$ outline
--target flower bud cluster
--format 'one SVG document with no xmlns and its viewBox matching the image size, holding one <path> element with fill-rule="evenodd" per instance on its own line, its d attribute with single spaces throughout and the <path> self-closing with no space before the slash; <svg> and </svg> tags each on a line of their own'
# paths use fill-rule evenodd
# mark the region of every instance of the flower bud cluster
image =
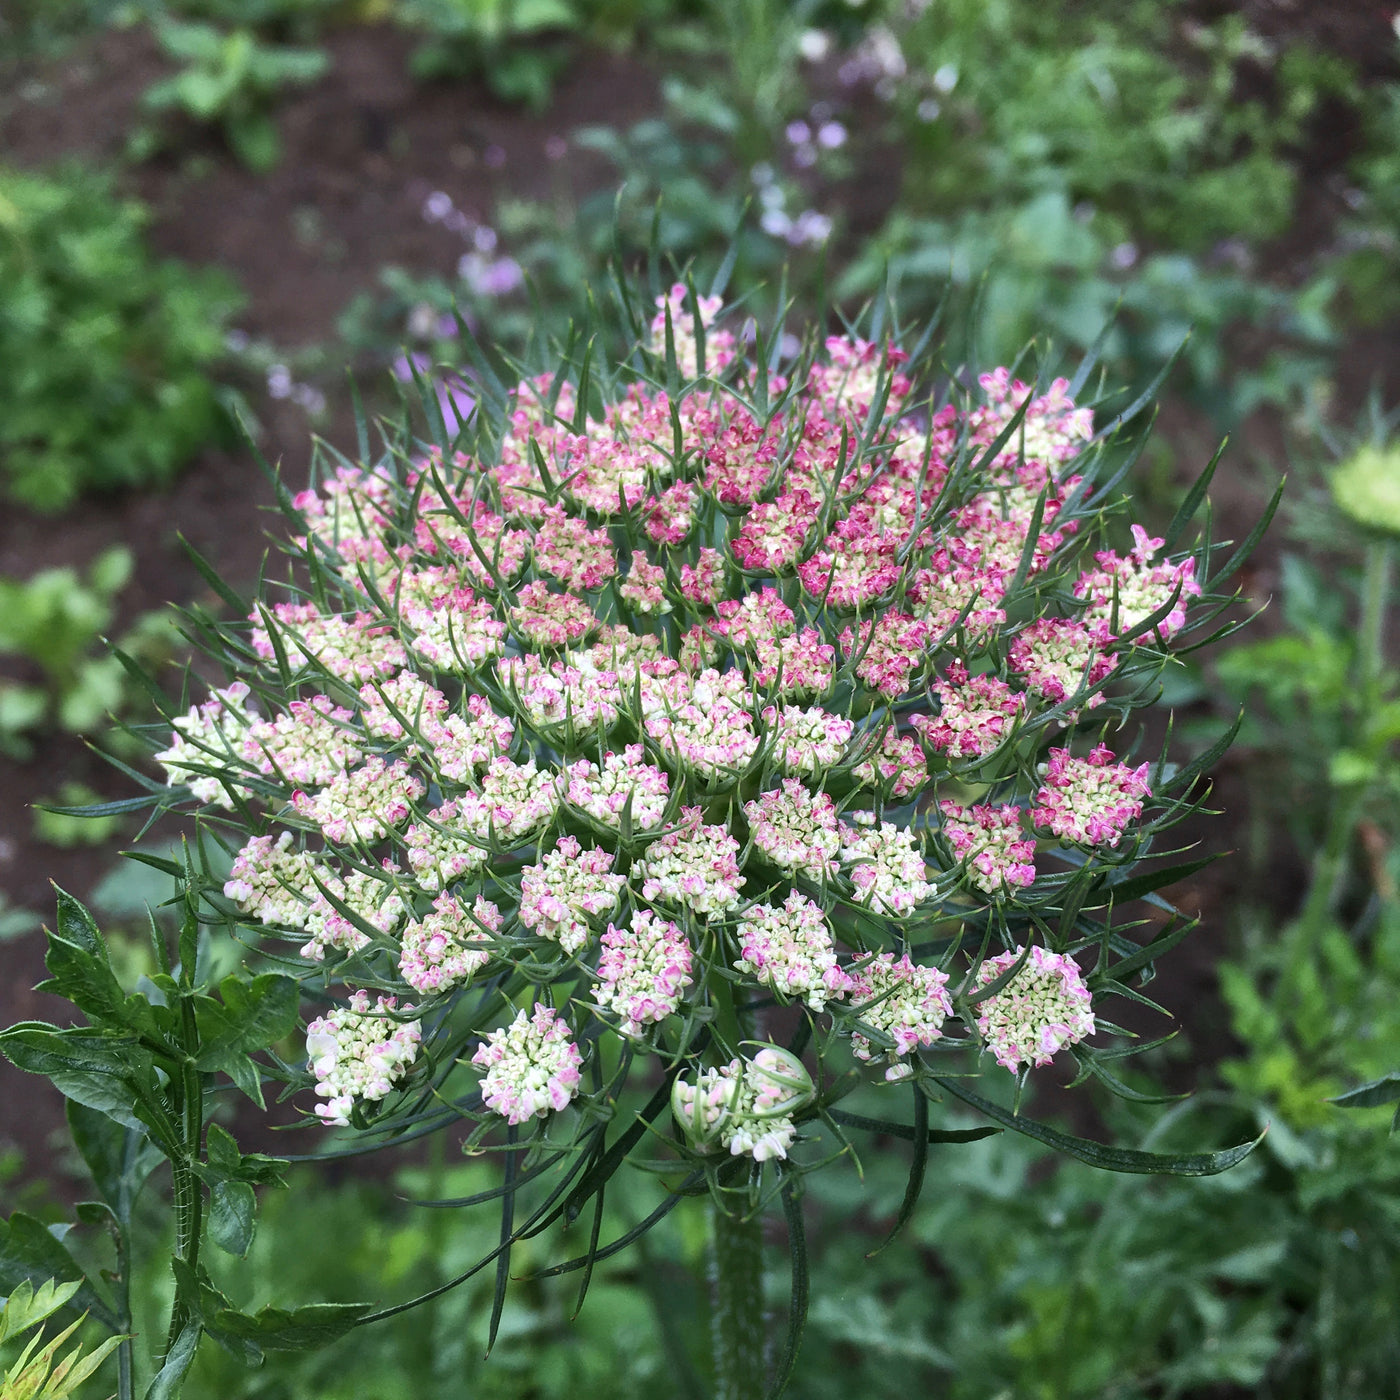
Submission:
<svg viewBox="0 0 1400 1400">
<path fill-rule="evenodd" d="M 306 1044 L 310 1068 L 316 1082 L 316 1094 L 327 1101 L 316 1106 L 316 1114 L 327 1125 L 348 1126 L 355 1100 L 371 1102 L 384 1099 L 416 1059 L 421 1038 L 421 1022 L 395 1019 L 396 998 L 379 996 L 372 1008 L 368 992 L 355 991 L 348 1004 L 312 1021 L 307 1027 Z"/>
<path fill-rule="evenodd" d="M 1033 944 L 1019 969 L 1005 986 L 978 1003 L 977 1027 L 999 1064 L 1015 1073 L 1023 1065 L 1047 1065 L 1056 1053 L 1094 1033 L 1095 1023 L 1090 994 L 1074 959 Z M 1016 965 L 1026 951 L 1023 946 L 983 962 L 976 979 L 984 987 Z"/>
<path fill-rule="evenodd" d="M 472 1062 L 486 1070 L 481 1090 L 485 1104 L 514 1126 L 535 1117 L 563 1109 L 578 1094 L 582 1057 L 566 1021 L 551 1007 L 537 1003 L 531 1012 L 520 1010 L 509 1026 L 491 1032 L 472 1057 Z"/>
<path fill-rule="evenodd" d="M 771 1044 L 760 1049 L 750 1060 L 734 1058 L 724 1066 L 700 1070 L 693 1083 L 680 1076 L 672 1083 L 672 1115 L 691 1145 L 701 1151 L 725 1149 L 733 1156 L 748 1155 L 758 1162 L 786 1157 L 797 1136 L 793 1116 L 814 1101 L 815 1087 L 809 1073 L 796 1056 Z"/>
<path fill-rule="evenodd" d="M 610 1007 L 622 1016 L 620 1033 L 633 1038 L 642 1035 L 647 1026 L 661 1022 L 678 1008 L 684 989 L 692 984 L 692 950 L 681 927 L 643 908 L 634 914 L 629 926 L 620 929 L 611 924 L 601 938 L 602 949 L 597 969 L 600 985 L 595 994 L 599 1006 Z"/>
<path fill-rule="evenodd" d="M 613 872 L 613 855 L 599 847 L 584 852 L 575 837 L 562 837 L 554 849 L 546 853 L 541 864 L 526 867 L 522 873 L 519 915 L 521 923 L 543 937 L 557 941 L 566 953 L 573 954 L 582 949 L 591 935 L 589 920 L 611 913 L 626 882 L 624 875 Z"/>
<path fill-rule="evenodd" d="M 1085 760 L 1075 759 L 1066 748 L 1051 749 L 1044 773 L 1044 784 L 1037 792 L 1033 820 L 1062 839 L 1076 844 L 1117 846 L 1128 825 L 1142 814 L 1143 800 L 1151 794 L 1148 779 L 1149 765 L 1145 763 L 1134 769 L 1113 761 L 1114 755 L 1105 745 L 1098 745 Z"/>
<path fill-rule="evenodd" d="M 869 1036 L 858 1031 L 852 1034 L 853 1052 L 858 1059 L 869 1061 L 884 1056 L 888 1063 L 884 1078 L 894 1082 L 912 1072 L 906 1058 L 920 1046 L 928 1045 L 941 1036 L 944 1022 L 954 1011 L 946 990 L 948 975 L 937 968 L 914 963 L 906 952 L 897 958 L 893 952 L 883 952 L 852 968 L 847 994 L 858 1022 L 891 1041 L 889 1048 L 873 1043 Z"/>
</svg>

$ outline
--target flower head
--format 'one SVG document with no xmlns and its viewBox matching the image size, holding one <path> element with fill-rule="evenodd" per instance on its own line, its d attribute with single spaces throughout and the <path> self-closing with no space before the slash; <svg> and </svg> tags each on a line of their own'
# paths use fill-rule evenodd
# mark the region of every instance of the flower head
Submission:
<svg viewBox="0 0 1400 1400">
<path fill-rule="evenodd" d="M 554 1008 L 537 1003 L 531 1013 L 521 1009 L 509 1026 L 491 1032 L 470 1060 L 486 1070 L 481 1090 L 485 1104 L 513 1126 L 566 1107 L 579 1091 L 581 1056 L 568 1025 Z"/>
<path fill-rule="evenodd" d="M 1016 965 L 1026 953 L 1019 970 L 1002 989 L 978 1002 L 978 1028 L 998 1062 L 1013 1073 L 1023 1065 L 1046 1066 L 1056 1053 L 1094 1033 L 1095 1021 L 1089 993 L 1077 964 L 1067 955 L 1053 953 L 1038 945 L 1032 945 L 1027 955 L 1023 946 L 985 961 L 978 972 L 978 985 L 986 986 Z"/>
</svg>

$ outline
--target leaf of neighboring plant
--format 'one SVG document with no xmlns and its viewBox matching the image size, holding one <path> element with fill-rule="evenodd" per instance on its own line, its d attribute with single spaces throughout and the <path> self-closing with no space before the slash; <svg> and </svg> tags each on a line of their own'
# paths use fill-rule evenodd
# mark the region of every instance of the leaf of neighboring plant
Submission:
<svg viewBox="0 0 1400 1400">
<path fill-rule="evenodd" d="M 76 1282 L 80 1285 L 66 1306 L 70 1312 L 91 1312 L 111 1330 L 117 1330 L 118 1320 L 87 1280 L 83 1271 L 66 1248 L 41 1221 L 17 1210 L 7 1222 L 0 1223 L 0 1290 L 8 1294 L 26 1278 L 32 1285 L 41 1286 L 45 1281 Z"/>
<path fill-rule="evenodd" d="M 968 1090 L 953 1080 L 935 1077 L 934 1081 L 943 1089 L 1006 1127 L 1097 1168 L 1124 1173 L 1205 1176 L 1218 1174 L 1243 1161 L 1262 1141 L 1264 1134 L 1249 1142 L 1215 1152 L 1187 1154 L 1162 1154 L 1133 1149 L 1111 1147 L 1069 1135 L 1049 1126 L 1021 1116 Z"/>
<path fill-rule="evenodd" d="M 162 1159 L 162 1155 L 141 1130 L 123 1125 L 101 1111 L 71 1098 L 66 1101 L 66 1114 L 71 1135 L 91 1174 L 100 1196 L 123 1226 L 129 1224 L 132 1206 L 146 1179 Z"/>
<path fill-rule="evenodd" d="M 206 1134 L 207 1164 L 199 1171 L 207 1181 L 230 1180 L 258 1184 L 280 1184 L 283 1171 L 287 1165 L 286 1160 L 258 1153 L 242 1154 L 231 1134 L 217 1123 L 211 1123 Z"/>
<path fill-rule="evenodd" d="M 22 734 L 42 723 L 48 707 L 48 697 L 43 688 L 19 685 L 8 682 L 0 682 L 0 744 L 4 743 L 6 737 Z"/>
<path fill-rule="evenodd" d="M 71 684 L 59 698 L 57 717 L 62 727 L 71 732 L 80 733 L 100 727 L 108 714 L 120 708 L 122 702 L 124 669 L 114 656 L 106 655 L 83 660 L 78 667 Z"/>
<path fill-rule="evenodd" d="M 281 974 L 264 974 L 247 981 L 232 974 L 219 985 L 223 1004 L 203 996 L 196 1001 L 196 1014 L 202 1043 L 196 1064 L 201 1071 L 227 1073 L 244 1093 L 261 1105 L 262 1099 L 257 1070 L 248 1057 L 290 1034 L 298 1020 L 298 991 L 295 979 Z"/>
<path fill-rule="evenodd" d="M 578 19 L 572 6 L 564 0 L 517 0 L 511 11 L 510 22 L 513 32 L 521 35 L 549 28 L 573 29 L 578 27 Z"/>
<path fill-rule="evenodd" d="M 75 1347 L 56 1364 L 51 1375 L 41 1389 L 36 1391 L 36 1400 L 63 1400 L 79 1394 L 84 1382 L 93 1375 L 111 1353 L 127 1338 L 123 1336 L 108 1337 L 91 1352 L 84 1356 L 80 1345 Z"/>
<path fill-rule="evenodd" d="M 0 1313 L 0 1344 L 41 1323 L 65 1306 L 82 1285 L 74 1280 L 63 1283 L 49 1279 L 36 1290 L 27 1278 L 13 1288 Z"/>
<path fill-rule="evenodd" d="M 221 1181 L 212 1186 L 210 1195 L 209 1235 L 213 1242 L 226 1252 L 244 1258 L 252 1242 L 256 1226 L 256 1196 L 252 1186 L 243 1181 Z"/>
<path fill-rule="evenodd" d="M 180 1152 L 180 1135 L 162 1100 L 154 1059 L 129 1037 L 104 1036 L 79 1028 L 62 1031 L 44 1023 L 20 1023 L 0 1032 L 0 1052 L 20 1069 L 47 1077 L 62 1094 L 141 1132 L 150 1129 L 157 1145 L 170 1156 Z"/>
</svg>

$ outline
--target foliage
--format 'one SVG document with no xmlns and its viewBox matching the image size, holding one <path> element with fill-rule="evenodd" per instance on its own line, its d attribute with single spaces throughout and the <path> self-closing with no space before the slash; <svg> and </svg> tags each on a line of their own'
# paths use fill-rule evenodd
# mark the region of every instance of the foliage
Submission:
<svg viewBox="0 0 1400 1400">
<path fill-rule="evenodd" d="M 1281 932 L 1255 918 L 1244 961 L 1222 969 L 1222 985 L 1234 1013 L 1236 1031 L 1253 1054 L 1228 1070 L 1234 1082 L 1273 1104 L 1297 1127 L 1316 1126 L 1334 1114 L 1323 1102 L 1357 1082 L 1382 1076 L 1400 1063 L 1400 902 L 1396 895 L 1400 869 L 1392 842 L 1400 824 L 1400 680 L 1385 653 L 1396 542 L 1379 511 L 1354 512 L 1357 473 L 1376 467 L 1387 479 L 1394 459 L 1377 451 L 1394 424 L 1373 408 L 1371 444 L 1343 454 L 1344 460 L 1318 479 L 1289 514 L 1294 535 L 1312 544 L 1311 557 L 1283 556 L 1283 629 L 1279 635 L 1235 649 L 1217 667 L 1222 684 L 1248 708 L 1243 739 L 1268 762 L 1254 764 L 1257 812 L 1282 813 L 1308 878 L 1300 912 Z"/>
<path fill-rule="evenodd" d="M 423 280 L 428 302 L 457 303 L 518 349 L 541 316 L 555 334 L 584 313 L 583 294 L 614 255 L 638 265 L 652 245 L 709 273 L 731 257 L 730 282 L 759 315 L 771 315 L 776 269 L 791 264 L 790 292 L 805 306 L 820 304 L 829 267 L 838 304 L 851 309 L 888 284 L 909 312 L 931 314 L 944 303 L 949 322 L 974 330 L 977 344 L 953 343 L 949 357 L 1005 363 L 1036 333 L 1084 351 L 1113 323 L 1099 351 L 1117 374 L 1140 376 L 1185 345 L 1186 389 L 1221 423 L 1235 422 L 1261 404 L 1292 405 L 1330 371 L 1341 270 L 1325 259 L 1303 286 L 1284 288 L 1261 274 L 1254 249 L 1290 220 L 1297 190 L 1291 149 L 1326 103 L 1357 100 L 1356 82 L 1342 64 L 1297 48 L 1276 52 L 1233 17 L 1200 27 L 1156 6 L 1092 6 L 1063 18 L 1023 0 L 922 6 L 917 17 L 852 15 L 842 7 L 784 7 L 753 0 L 710 0 L 698 24 L 679 18 L 664 32 L 681 58 L 663 80 L 664 110 L 625 131 L 595 125 L 572 133 L 573 146 L 605 155 L 616 172 L 607 192 L 528 203 L 504 198 L 492 217 L 502 245 L 534 285 L 534 298 L 480 289 L 472 278 Z M 1238 101 L 1239 74 L 1254 65 L 1267 70 L 1273 97 Z M 391 296 L 352 314 L 359 330 L 409 310 Z M 1225 351 L 1245 326 L 1265 348 L 1249 357 Z M 804 60 L 814 38 L 830 56 L 823 71 Z M 886 166 L 883 181 L 858 177 Z"/>
<path fill-rule="evenodd" d="M 110 1338 L 85 1355 L 80 1344 L 61 1357 L 60 1350 L 82 1323 L 80 1319 L 46 1342 L 42 1334 L 36 1335 L 0 1377 L 0 1393 L 8 1400 L 60 1400 L 80 1393 L 80 1389 L 122 1339 Z M 77 1282 L 60 1284 L 47 1279 L 36 1289 L 27 1277 L 15 1285 L 0 1308 L 0 1349 L 30 1329 L 37 1327 L 65 1307 L 82 1286 Z"/>
<path fill-rule="evenodd" d="M 0 316 L 0 360 L 7 368 L 0 385 L 0 459 L 8 498 L 42 510 L 62 509 L 84 490 L 164 484 L 206 442 L 222 431 L 224 422 L 207 370 L 222 354 L 223 328 L 238 300 L 225 276 L 152 260 L 140 237 L 145 215 L 135 202 L 114 200 L 104 178 L 75 168 L 47 176 L 0 168 L 0 278 L 7 290 Z"/>
<path fill-rule="evenodd" d="M 85 578 L 70 566 L 45 569 L 27 580 L 0 579 L 0 657 L 14 657 L 38 671 L 43 682 L 32 684 L 0 679 L 0 748 L 21 755 L 28 751 L 26 735 L 55 725 L 73 733 L 92 733 L 110 713 L 120 710 L 131 689 L 122 661 L 105 649 L 105 635 L 113 617 L 116 598 L 128 582 L 134 561 L 126 546 L 113 546 L 92 561 Z M 151 665 L 167 660 L 176 637 L 166 617 L 152 613 L 138 621 L 121 639 L 120 646 Z"/>
<path fill-rule="evenodd" d="M 576 30 L 581 24 L 577 6 L 568 0 L 406 0 L 396 11 L 397 21 L 429 36 L 412 55 L 413 72 L 422 79 L 480 75 L 500 99 L 525 103 L 538 112 L 548 104 L 554 79 L 570 55 L 565 48 L 538 42 Z"/>
<path fill-rule="evenodd" d="M 224 31 L 210 24 L 162 19 L 155 23 L 155 33 L 166 56 L 186 66 L 177 73 L 152 85 L 143 96 L 142 107 L 153 116 L 177 111 L 198 124 L 216 125 L 233 153 L 251 170 L 264 173 L 280 162 L 281 144 L 272 108 L 279 93 L 286 87 L 312 82 L 327 72 L 330 57 L 321 50 L 264 44 L 247 28 Z M 162 139 L 157 129 L 146 128 L 134 138 L 137 154 L 148 155 Z"/>
</svg>

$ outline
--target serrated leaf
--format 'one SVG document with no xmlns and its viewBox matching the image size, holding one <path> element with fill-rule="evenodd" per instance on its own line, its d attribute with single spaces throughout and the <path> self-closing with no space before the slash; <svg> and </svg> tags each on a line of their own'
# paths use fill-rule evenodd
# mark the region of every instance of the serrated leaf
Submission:
<svg viewBox="0 0 1400 1400">
<path fill-rule="evenodd" d="M 314 1350 L 331 1344 L 354 1328 L 371 1310 L 371 1305 L 363 1303 L 326 1304 L 308 1305 L 290 1310 L 265 1307 L 251 1315 L 228 1308 L 220 1308 L 204 1317 L 211 1334 L 233 1340 L 250 1342 L 260 1349 L 275 1350 Z"/>
<path fill-rule="evenodd" d="M 195 1004 L 201 1044 L 196 1063 L 199 1070 L 235 1073 L 233 1061 L 264 1049 L 290 1034 L 297 1026 L 299 998 L 296 980 L 283 974 L 269 973 L 249 979 L 233 973 L 218 986 L 222 1005 L 204 996 Z"/>
</svg>

